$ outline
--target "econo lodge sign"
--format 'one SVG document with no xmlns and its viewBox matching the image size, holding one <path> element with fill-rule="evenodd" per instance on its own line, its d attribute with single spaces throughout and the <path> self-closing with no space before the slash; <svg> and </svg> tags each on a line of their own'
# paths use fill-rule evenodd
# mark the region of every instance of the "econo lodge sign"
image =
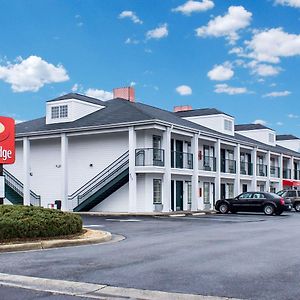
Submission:
<svg viewBox="0 0 300 300">
<path fill-rule="evenodd" d="M 2 117 L 0 115 L 0 164 L 13 164 L 15 161 L 15 123 L 13 119 L 12 118 Z"/>
</svg>

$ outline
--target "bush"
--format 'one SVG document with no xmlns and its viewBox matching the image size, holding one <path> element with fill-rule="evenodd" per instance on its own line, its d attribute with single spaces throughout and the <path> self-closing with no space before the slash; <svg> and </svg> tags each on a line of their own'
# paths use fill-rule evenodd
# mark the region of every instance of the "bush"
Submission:
<svg viewBox="0 0 300 300">
<path fill-rule="evenodd" d="M 80 233 L 82 230 L 82 220 L 80 216 L 70 213 L 63 212 L 58 210 L 47 209 L 39 207 L 25 206 L 0 205 L 0 241 L 15 239 L 34 238 L 44 238 L 62 236 L 70 235 Z"/>
</svg>

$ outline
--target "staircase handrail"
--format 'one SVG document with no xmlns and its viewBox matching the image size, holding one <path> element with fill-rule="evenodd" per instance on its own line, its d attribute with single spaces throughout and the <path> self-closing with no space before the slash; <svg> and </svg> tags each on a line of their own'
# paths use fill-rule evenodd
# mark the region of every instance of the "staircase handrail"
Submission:
<svg viewBox="0 0 300 300">
<path fill-rule="evenodd" d="M 129 151 L 127 151 L 123 154 L 103 170 L 91 179 L 81 187 L 75 191 L 75 192 L 68 196 L 68 200 L 72 200 L 77 197 L 77 198 L 81 198 L 83 197 L 98 186 L 103 182 L 109 177 L 113 175 L 117 171 L 123 167 L 127 164 L 128 164 Z M 112 169 L 117 168 L 114 170 Z"/>
</svg>

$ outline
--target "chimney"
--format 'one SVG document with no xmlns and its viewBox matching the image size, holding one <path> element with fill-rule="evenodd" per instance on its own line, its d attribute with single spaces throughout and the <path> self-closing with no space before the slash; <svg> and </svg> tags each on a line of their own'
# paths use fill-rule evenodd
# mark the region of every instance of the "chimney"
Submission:
<svg viewBox="0 0 300 300">
<path fill-rule="evenodd" d="M 192 106 L 188 105 L 184 105 L 180 106 L 174 106 L 173 111 L 174 112 L 187 111 L 192 110 Z"/>
<path fill-rule="evenodd" d="M 113 98 L 120 98 L 125 99 L 131 102 L 134 102 L 135 100 L 135 91 L 133 87 L 120 87 L 122 88 L 117 88 L 113 89 Z"/>
</svg>

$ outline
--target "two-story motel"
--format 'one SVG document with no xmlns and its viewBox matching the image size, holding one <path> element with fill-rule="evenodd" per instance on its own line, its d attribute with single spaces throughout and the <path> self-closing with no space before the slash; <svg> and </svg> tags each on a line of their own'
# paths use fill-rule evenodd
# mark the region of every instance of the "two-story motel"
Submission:
<svg viewBox="0 0 300 300">
<path fill-rule="evenodd" d="M 39 205 L 47 207 L 59 199 L 63 210 L 123 212 L 141 212 L 212 209 L 216 200 L 227 197 L 232 197 L 247 190 L 276 191 L 283 189 L 283 185 L 294 186 L 300 185 L 300 139 L 290 135 L 276 136 L 275 131 L 260 124 L 235 125 L 234 117 L 216 109 L 192 109 L 188 106 L 176 107 L 175 111 L 171 112 L 134 101 L 133 91 L 130 87 L 128 96 L 104 101 L 73 93 L 46 102 L 46 117 L 26 122 L 16 125 L 16 164 L 5 167 L 6 187 L 6 202 Z M 114 95 L 118 95 L 118 88 Z"/>
</svg>

